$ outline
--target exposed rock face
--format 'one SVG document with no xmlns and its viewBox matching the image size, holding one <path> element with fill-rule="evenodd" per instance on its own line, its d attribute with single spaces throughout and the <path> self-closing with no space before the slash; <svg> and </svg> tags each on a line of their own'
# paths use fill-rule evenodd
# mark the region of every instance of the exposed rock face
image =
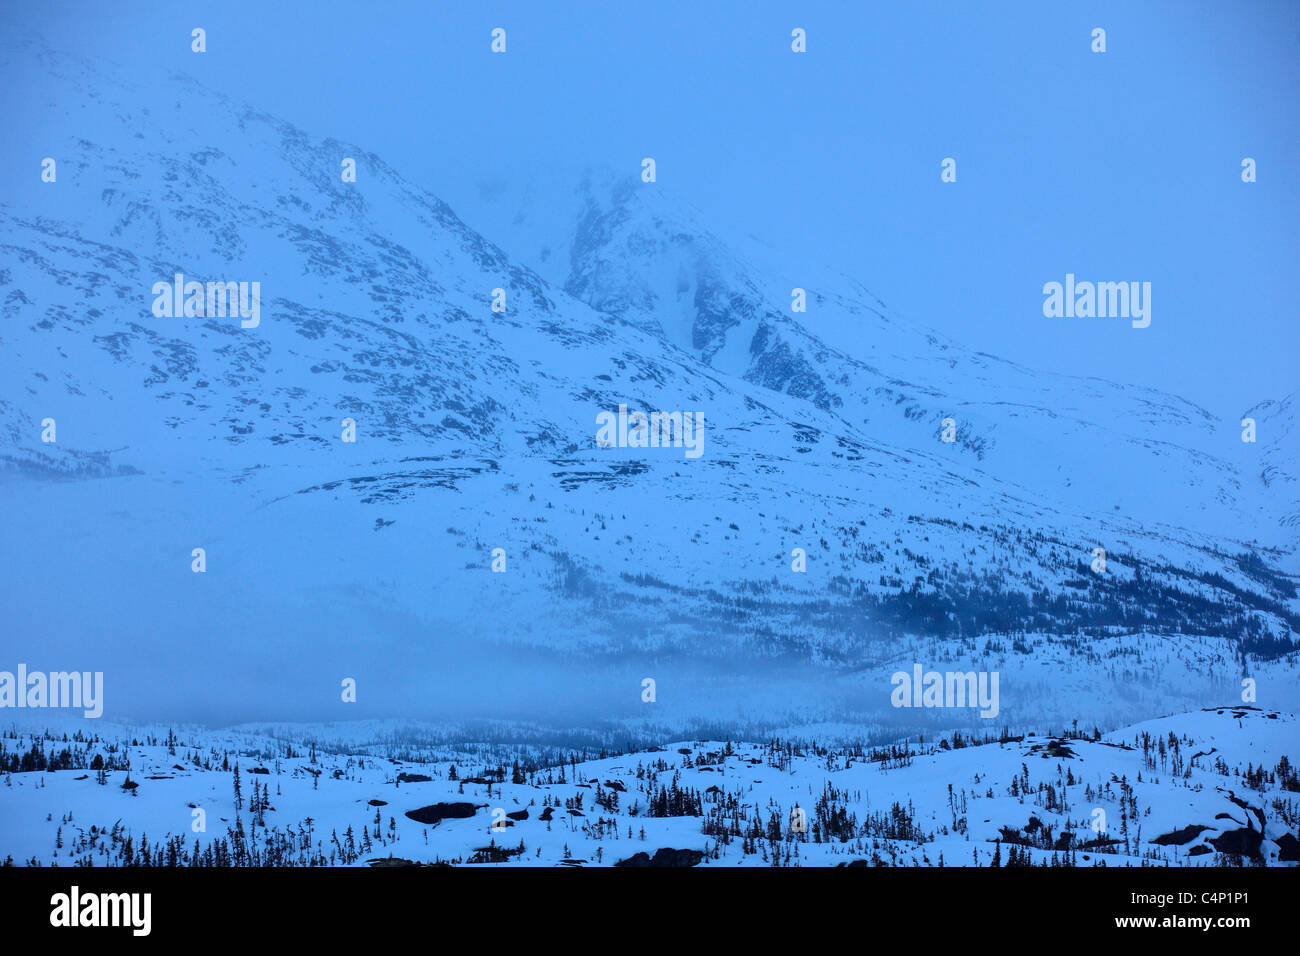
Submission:
<svg viewBox="0 0 1300 956">
<path fill-rule="evenodd" d="M 1286 862 L 1295 862 L 1300 861 L 1300 840 L 1294 835 L 1287 833 L 1276 839 L 1275 843 L 1279 846 L 1279 861 Z"/>
<path fill-rule="evenodd" d="M 1191 825 L 1154 838 L 1152 842 L 1158 845 L 1185 845 L 1210 828 L 1199 825 Z"/>
<path fill-rule="evenodd" d="M 460 819 L 472 817 L 475 813 L 477 808 L 474 804 L 466 802 L 457 802 L 453 803 L 439 803 L 405 812 L 405 816 L 417 822 L 428 824 L 435 824 L 444 819 Z"/>
<path fill-rule="evenodd" d="M 628 858 L 617 862 L 614 866 L 627 867 L 689 867 L 697 865 L 703 858 L 703 853 L 697 850 L 683 849 L 661 848 L 651 857 L 644 852 L 639 852 Z"/>
</svg>

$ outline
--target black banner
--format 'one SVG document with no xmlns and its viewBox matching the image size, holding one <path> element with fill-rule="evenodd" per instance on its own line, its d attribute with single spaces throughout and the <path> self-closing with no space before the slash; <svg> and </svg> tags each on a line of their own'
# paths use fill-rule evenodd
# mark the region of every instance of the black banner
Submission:
<svg viewBox="0 0 1300 956">
<path fill-rule="evenodd" d="M 907 869 L 862 868 L 718 871 L 707 867 L 674 874 L 569 872 L 557 879 L 533 869 L 490 867 L 403 867 L 375 869 L 274 870 L 268 869 L 9 869 L 0 871 L 0 911 L 7 940 L 30 937 L 191 942 L 199 938 L 332 943 L 345 938 L 369 938 L 378 943 L 409 930 L 421 938 L 454 927 L 479 927 L 486 943 L 534 928 L 547 932 L 566 926 L 628 931 L 695 933 L 699 922 L 722 918 L 740 934 L 763 933 L 776 922 L 831 928 L 847 916 L 865 933 L 906 925 L 923 927 L 927 941 L 986 938 L 993 919 L 1020 934 L 1037 931 L 1100 934 L 1177 941 L 1196 934 L 1228 945 L 1260 930 L 1274 935 L 1295 924 L 1281 908 L 1295 893 L 1294 879 L 1275 869 Z"/>
</svg>

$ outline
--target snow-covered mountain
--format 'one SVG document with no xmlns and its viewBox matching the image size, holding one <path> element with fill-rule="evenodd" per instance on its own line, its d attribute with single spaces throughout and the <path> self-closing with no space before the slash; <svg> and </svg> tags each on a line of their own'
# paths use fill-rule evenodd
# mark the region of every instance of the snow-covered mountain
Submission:
<svg viewBox="0 0 1300 956">
<path fill-rule="evenodd" d="M 890 707 L 893 671 L 948 662 L 1005 674 L 1000 724 L 1080 719 L 1109 726 L 1238 697 L 1243 675 L 1257 680 L 1260 706 L 1296 710 L 1297 608 L 1290 398 L 1260 407 L 1260 443 L 1241 443 L 1236 421 L 1146 389 L 1036 373 L 946 341 L 897 318 L 858 283 L 831 274 L 785 275 L 779 257 L 723 242 L 653 184 L 599 179 L 527 196 L 489 188 L 463 221 L 430 184 L 414 184 L 362 147 L 316 137 L 177 76 L 132 86 L 105 66 L 19 42 L 3 50 L 5 83 L 45 105 L 56 181 L 9 180 L 0 207 L 0 379 L 7 510 L 0 522 L 6 552 L 23 556 L 0 586 L 9 624 L 0 652 L 35 668 L 104 670 L 110 717 L 174 714 L 223 720 L 394 714 L 606 720 L 637 730 L 771 729 L 823 720 L 875 733 L 980 723 L 965 713 L 922 719 Z M 620 408 L 702 414 L 703 449 L 600 447 L 597 416 Z M 155 315 L 156 287 L 183 281 L 260 283 L 259 316 Z M 358 680 L 358 704 L 339 703 L 343 677 Z M 794 286 L 808 289 L 808 312 L 790 312 Z M 192 572 L 193 548 L 204 548 L 205 573 Z M 642 699 L 644 678 L 658 682 L 654 703 Z"/>
<path fill-rule="evenodd" d="M 1165 523 L 1270 543 L 1292 544 L 1295 536 L 1287 529 L 1297 498 L 1293 485 L 1280 493 L 1268 492 L 1274 470 L 1294 473 L 1294 452 L 1283 462 L 1295 419 L 1291 399 L 1261 404 L 1260 448 L 1241 441 L 1236 408 L 1219 415 L 1150 388 L 1039 372 L 975 351 L 898 316 L 857 280 L 779 252 L 751 236 L 718 237 L 696 211 L 636 177 L 589 170 L 548 176 L 520 185 L 500 177 L 485 177 L 457 195 L 457 210 L 551 282 L 594 308 L 627 318 L 722 372 L 807 401 L 854 431 L 898 447 L 935 452 L 945 418 L 953 418 L 957 439 L 942 452 L 1039 500 L 1053 500 L 1074 511 L 1117 510 L 1140 516 L 1149 524 Z M 805 290 L 806 311 L 795 312 L 792 303 L 794 289 Z"/>
</svg>

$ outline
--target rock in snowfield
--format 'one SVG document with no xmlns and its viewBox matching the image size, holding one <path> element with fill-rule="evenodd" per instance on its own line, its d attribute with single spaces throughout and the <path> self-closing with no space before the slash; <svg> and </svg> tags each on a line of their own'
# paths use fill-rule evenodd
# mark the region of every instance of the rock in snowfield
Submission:
<svg viewBox="0 0 1300 956">
<path fill-rule="evenodd" d="M 655 852 L 653 859 L 644 852 L 639 852 L 628 858 L 614 864 L 619 867 L 689 867 L 697 865 L 703 858 L 703 853 L 697 850 L 683 849 L 661 848 Z"/>
<path fill-rule="evenodd" d="M 405 812 L 405 816 L 420 823 L 429 824 L 435 824 L 444 819 L 462 819 L 474 816 L 476 809 L 475 805 L 467 802 L 455 802 L 453 803 L 439 803 Z"/>
</svg>

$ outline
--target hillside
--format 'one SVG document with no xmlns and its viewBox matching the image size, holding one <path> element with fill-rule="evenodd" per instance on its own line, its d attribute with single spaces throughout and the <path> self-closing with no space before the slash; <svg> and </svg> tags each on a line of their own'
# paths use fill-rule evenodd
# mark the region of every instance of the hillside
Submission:
<svg viewBox="0 0 1300 956">
<path fill-rule="evenodd" d="M 427 863 L 571 866 L 627 865 L 726 866 L 1294 865 L 1299 858 L 1300 788 L 1293 759 L 1296 729 L 1293 715 L 1231 706 L 1162 718 L 1102 735 L 1027 735 L 980 742 L 961 737 L 881 748 L 829 748 L 792 742 L 682 741 L 644 751 L 597 756 L 561 750 L 432 744 L 410 728 L 362 730 L 336 753 L 318 747 L 340 728 L 316 727 L 214 731 L 106 727 L 96 736 L 9 735 L 0 740 L 0 768 L 11 770 L 0 793 L 0 817 L 7 821 L 0 853 L 32 865 L 395 865 Z"/>
<path fill-rule="evenodd" d="M 893 670 L 947 662 L 1005 674 L 999 725 L 1080 720 L 1111 726 L 1239 697 L 1243 675 L 1258 680 L 1260 707 L 1298 708 L 1294 479 L 1285 454 L 1292 400 L 1260 406 L 1269 429 L 1258 447 L 1240 443 L 1235 422 L 1147 389 L 1043 375 L 949 343 L 898 319 L 856 282 L 820 275 L 796 281 L 715 237 L 668 197 L 625 183 L 580 188 L 573 216 L 530 217 L 499 195 L 517 226 L 481 234 L 437 196 L 437 184 L 414 184 L 363 148 L 310 134 L 178 76 L 132 86 L 107 66 L 16 41 L 5 48 L 0 70 L 46 106 L 59 179 L 9 184 L 0 205 L 0 341 L 0 454 L 8 500 L 0 536 L 22 559 L 0 586 L 10 625 L 0 642 L 4 661 L 105 671 L 110 719 L 517 718 L 580 727 L 607 722 L 639 735 L 759 731 L 826 721 L 882 736 L 984 723 L 966 712 L 917 717 L 889 706 Z M 598 446 L 597 416 L 620 408 L 703 415 L 703 452 Z M 261 283 L 256 326 L 230 315 L 155 315 L 156 284 L 186 281 Z M 349 676 L 362 688 L 356 706 L 340 703 L 338 687 Z M 789 289 L 809 288 L 809 312 L 789 312 Z M 647 676 L 660 686 L 652 709 L 639 696 Z M 343 159 L 356 159 L 357 182 L 340 178 Z M 958 441 L 943 442 L 941 420 L 952 416 Z M 206 571 L 191 572 L 193 548 L 204 548 Z M 57 421 L 57 441 L 42 442 L 45 419 Z M 492 200 L 475 213 L 489 231 Z"/>
</svg>

